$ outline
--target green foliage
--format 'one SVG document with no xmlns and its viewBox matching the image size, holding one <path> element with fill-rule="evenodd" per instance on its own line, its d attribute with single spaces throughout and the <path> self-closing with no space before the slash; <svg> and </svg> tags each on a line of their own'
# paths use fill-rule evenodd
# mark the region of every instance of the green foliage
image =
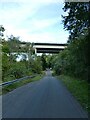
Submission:
<svg viewBox="0 0 90 120">
<path fill-rule="evenodd" d="M 48 56 L 47 54 L 46 63 L 47 61 L 47 66 L 48 68 L 52 68 L 52 61 L 54 56 L 49 54 Z"/>
<path fill-rule="evenodd" d="M 68 46 L 64 51 L 60 52 L 58 56 L 57 55 L 55 59 L 54 57 L 54 63 L 53 61 L 54 65 L 54 69 L 57 75 L 58 74 L 62 74 L 60 73 L 71 75 L 69 76 L 74 76 L 74 77 L 86 80 L 88 80 L 88 63 L 86 53 L 85 54 L 86 50 L 84 50 L 88 48 L 85 47 L 86 42 L 85 39 L 78 39 L 80 40 L 76 40 L 69 44 Z"/>
<path fill-rule="evenodd" d="M 4 53 L 8 53 L 6 54 L 10 53 L 9 46 L 8 47 L 8 42 L 4 40 L 2 42 L 2 52 Z"/>
<path fill-rule="evenodd" d="M 64 8 L 63 7 L 64 12 L 68 11 L 68 15 L 63 17 L 64 28 L 70 32 L 69 41 L 68 39 L 68 44 L 67 48 L 63 51 L 59 53 L 59 55 L 54 58 L 54 67 L 53 67 L 57 75 L 62 73 L 68 75 L 73 76 L 77 78 L 83 79 L 87 81 L 88 81 L 88 52 L 89 36 L 90 38 L 89 31 L 89 22 L 88 18 L 89 12 L 89 3 L 70 2 L 66 2 Z"/>
<path fill-rule="evenodd" d="M 89 18 L 90 10 L 89 12 L 90 3 L 88 2 L 65 2 L 65 4 L 64 9 L 63 7 L 64 12 L 68 11 L 68 15 L 67 16 L 63 16 L 64 20 L 63 19 L 64 25 L 64 27 L 67 31 L 68 29 L 70 33 L 69 42 L 75 38 L 79 37 L 79 35 L 87 33 L 84 31 L 88 29 L 89 29 L 90 25 L 89 27 Z"/>
<path fill-rule="evenodd" d="M 47 54 L 42 54 L 41 58 L 42 64 L 42 69 L 45 70 L 47 69 L 45 68 L 52 68 L 53 64 L 52 66 L 52 60 L 53 62 L 54 55 L 49 55 L 51 54 L 45 55 Z"/>
<path fill-rule="evenodd" d="M 33 46 L 29 43 L 28 42 L 25 46 L 24 44 L 24 50 L 23 47 L 20 45 L 22 44 L 20 40 L 19 41 L 19 37 L 14 37 L 12 34 L 8 39 L 8 41 L 7 41 L 3 39 L 2 42 L 2 80 L 3 82 L 12 80 L 18 78 L 22 78 L 20 77 L 31 75 L 35 73 L 41 73 L 42 69 L 41 58 L 38 57 L 34 55 L 33 50 L 34 52 Z M 22 56 L 22 58 L 20 62 L 17 61 L 18 55 Z M 20 53 L 23 51 L 25 53 Z M 26 57 L 29 56 L 29 58 Z"/>
<path fill-rule="evenodd" d="M 24 64 L 21 62 L 14 62 L 13 64 L 12 62 L 10 68 L 9 73 L 15 77 L 16 78 L 20 78 L 24 76 L 25 76 L 27 71 L 26 72 L 26 68 L 25 64 Z"/>
<path fill-rule="evenodd" d="M 1 24 L 0 26 L 0 36 L 3 37 L 4 36 L 3 32 L 4 34 L 5 29 Z"/>
<path fill-rule="evenodd" d="M 42 64 L 41 59 L 37 56 L 32 62 L 30 65 L 32 72 L 40 74 L 42 70 Z"/>
<path fill-rule="evenodd" d="M 19 53 L 20 45 L 21 41 L 20 43 L 19 37 L 14 37 L 12 34 L 8 39 L 8 43 L 9 49 L 11 53 L 14 52 L 15 52 Z"/>
<path fill-rule="evenodd" d="M 73 77 L 62 75 L 61 74 L 58 78 L 65 84 L 70 91 L 76 98 L 81 104 L 85 110 L 90 111 L 88 103 L 88 85 L 86 81 L 82 81 Z"/>
<path fill-rule="evenodd" d="M 3 53 L 5 54 L 2 54 L 2 80 L 4 80 L 4 79 L 7 75 L 8 73 L 9 68 L 10 70 L 10 66 L 9 57 L 6 55 L 8 54 Z"/>
<path fill-rule="evenodd" d="M 43 70 L 46 70 L 47 66 L 46 57 L 45 53 L 44 55 L 43 53 L 41 57 L 42 65 Z"/>
</svg>

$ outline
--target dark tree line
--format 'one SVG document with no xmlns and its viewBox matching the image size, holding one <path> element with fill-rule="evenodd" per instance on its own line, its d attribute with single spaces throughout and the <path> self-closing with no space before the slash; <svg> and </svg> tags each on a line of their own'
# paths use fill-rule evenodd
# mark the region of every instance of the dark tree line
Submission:
<svg viewBox="0 0 90 120">
<path fill-rule="evenodd" d="M 90 7 L 90 3 L 88 2 L 83 3 L 85 2 L 66 2 L 64 8 L 63 7 L 64 12 L 67 12 L 68 10 L 68 14 L 67 16 L 63 16 L 63 18 L 64 28 L 70 32 L 69 41 L 75 40 L 74 39 L 79 37 L 81 34 L 84 35 L 88 33 L 90 28 L 89 24 L 90 10 L 89 11 Z"/>
<path fill-rule="evenodd" d="M 66 2 L 64 8 L 63 7 L 64 12 L 68 12 L 68 14 L 67 16 L 63 16 L 63 20 L 64 28 L 69 31 L 70 34 L 68 40 L 68 45 L 66 49 L 60 53 L 59 53 L 58 57 L 57 55 L 53 61 L 54 65 L 55 66 L 53 66 L 57 74 L 61 74 L 61 73 L 72 76 L 76 77 L 81 79 L 88 80 L 89 76 L 89 58 L 88 60 L 89 54 L 89 45 L 90 33 L 89 35 L 90 27 L 89 22 L 90 8 L 90 4 L 89 2 L 83 3 L 85 2 Z"/>
</svg>

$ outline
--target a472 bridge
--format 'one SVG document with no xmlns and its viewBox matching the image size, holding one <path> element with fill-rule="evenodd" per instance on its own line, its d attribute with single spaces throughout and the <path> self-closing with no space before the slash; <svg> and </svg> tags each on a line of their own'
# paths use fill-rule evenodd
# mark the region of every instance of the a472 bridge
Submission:
<svg viewBox="0 0 90 120">
<path fill-rule="evenodd" d="M 62 50 L 64 50 L 67 46 L 67 44 L 63 44 L 51 43 L 34 43 L 33 48 L 35 49 L 35 53 L 58 53 Z"/>
</svg>

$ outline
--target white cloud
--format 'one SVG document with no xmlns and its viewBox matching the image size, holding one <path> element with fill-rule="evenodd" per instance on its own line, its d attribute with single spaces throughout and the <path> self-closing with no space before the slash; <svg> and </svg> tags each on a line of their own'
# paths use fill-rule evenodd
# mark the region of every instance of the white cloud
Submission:
<svg viewBox="0 0 90 120">
<path fill-rule="evenodd" d="M 7 30 L 6 29 L 5 35 L 9 35 L 13 34 L 15 36 L 20 36 L 20 38 L 22 41 L 31 42 L 43 42 L 58 43 L 66 43 L 68 37 L 68 33 L 66 31 L 66 33 L 62 31 L 57 31 L 57 33 L 51 33 L 45 32 L 39 33 L 35 33 L 31 34 L 33 33 L 30 34 L 28 30 L 24 29 L 20 29 L 16 30 L 18 29 L 11 26 L 6 26 Z"/>
<path fill-rule="evenodd" d="M 18 28 L 11 25 L 6 25 L 5 27 L 6 29 L 4 33 L 5 37 L 6 35 L 6 40 L 8 36 L 13 35 L 17 37 L 18 35 L 22 40 L 24 35 L 25 37 L 28 33 L 27 29 L 16 29 Z"/>
<path fill-rule="evenodd" d="M 38 18 L 38 19 L 35 18 L 35 14 L 36 15 L 39 8 L 46 5 L 52 3 L 56 3 L 61 1 L 59 0 L 13 0 L 13 2 L 9 0 L 6 1 L 9 2 L 15 3 L 14 2 L 20 3 L 18 7 L 14 6 L 14 3 L 13 5 L 11 8 L 5 4 L 3 5 L 7 6 L 3 9 L 0 9 L 0 14 L 2 14 L 1 18 L 0 19 L 0 24 L 2 24 L 5 28 L 6 29 L 5 33 L 6 37 L 8 34 L 8 36 L 12 34 L 15 36 L 20 36 L 21 39 L 25 41 L 36 42 L 57 42 L 61 43 L 62 42 L 66 42 L 68 34 L 65 34 L 65 33 L 62 29 L 59 34 L 58 30 L 56 33 L 52 32 L 43 31 L 46 28 L 51 27 L 59 21 L 60 21 L 61 18 L 57 17 L 51 19 L 50 17 L 46 19 L 47 18 L 43 18 L 42 20 Z M 39 33 L 40 29 L 41 31 L 42 29 L 42 33 Z M 36 31 L 38 31 L 38 33 L 33 33 Z M 3 0 L 4 3 L 5 1 L 6 0 Z M 1 2 L 2 2 L 2 0 L 0 1 Z"/>
<path fill-rule="evenodd" d="M 38 7 L 34 6 L 36 5 L 30 6 L 27 4 L 21 4 L 19 8 L 15 9 L 15 8 L 10 9 L 6 8 L 5 10 L 3 9 L 0 10 L 0 13 L 4 16 L 0 16 L 1 17 L 0 20 L 1 24 L 5 23 L 8 24 L 13 24 L 13 26 L 16 25 L 18 25 L 24 21 L 28 16 L 31 17 L 37 12 Z"/>
<path fill-rule="evenodd" d="M 24 3 L 53 3 L 60 2 L 58 3 L 63 2 L 65 1 L 63 0 L 18 0 L 20 1 L 16 0 L 13 0 L 14 3 L 18 2 L 21 3 L 19 2 Z M 12 0 L 0 0 L 2 3 L 7 2 L 12 2 Z"/>
<path fill-rule="evenodd" d="M 59 21 L 60 21 L 60 18 L 51 18 L 53 19 L 48 18 L 50 19 L 45 19 L 41 20 L 37 19 L 32 19 L 30 23 L 27 24 L 29 25 L 31 29 L 30 28 L 30 32 L 33 32 L 39 30 L 37 31 L 41 30 L 45 30 L 44 29 L 49 27 L 55 24 Z"/>
<path fill-rule="evenodd" d="M 30 38 L 26 40 L 28 41 L 35 42 L 40 42 L 49 43 L 47 42 L 52 43 L 66 43 L 68 35 L 68 33 L 64 34 L 66 33 L 63 34 L 62 30 L 59 34 L 59 31 L 56 35 L 56 32 L 55 34 L 53 33 L 43 32 L 45 33 L 32 34 L 28 36 L 27 37 L 28 38 Z M 26 35 L 25 37 L 26 39 Z"/>
</svg>

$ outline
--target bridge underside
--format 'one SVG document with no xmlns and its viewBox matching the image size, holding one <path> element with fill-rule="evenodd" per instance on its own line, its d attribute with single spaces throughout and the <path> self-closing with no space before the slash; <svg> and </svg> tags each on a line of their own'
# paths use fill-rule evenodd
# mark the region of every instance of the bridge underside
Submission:
<svg viewBox="0 0 90 120">
<path fill-rule="evenodd" d="M 36 48 L 37 53 L 59 53 L 61 50 L 65 50 L 62 48 Z"/>
</svg>

